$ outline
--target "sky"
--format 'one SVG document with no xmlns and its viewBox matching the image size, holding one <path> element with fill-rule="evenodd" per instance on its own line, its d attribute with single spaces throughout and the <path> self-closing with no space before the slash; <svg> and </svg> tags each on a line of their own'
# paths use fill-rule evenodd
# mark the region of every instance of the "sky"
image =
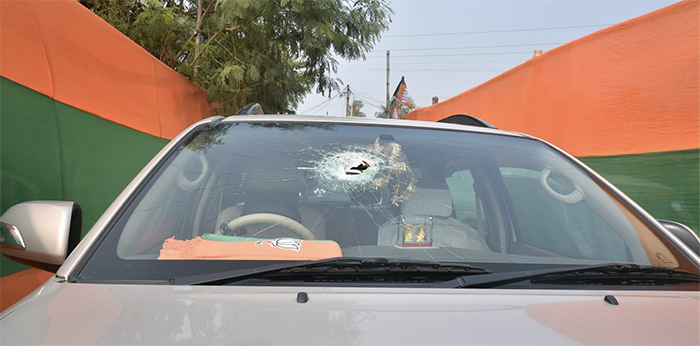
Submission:
<svg viewBox="0 0 700 346">
<path fill-rule="evenodd" d="M 546 51 L 604 28 L 668 6 L 679 1 L 611 1 L 510 1 L 490 0 L 478 1 L 456 0 L 394 0 L 389 3 L 394 12 L 389 28 L 366 56 L 366 60 L 348 61 L 339 58 L 338 71 L 331 76 L 342 80 L 344 87 L 350 86 L 350 100 L 359 99 L 365 104 L 361 111 L 371 118 L 386 101 L 387 65 L 385 52 L 390 51 L 390 91 L 392 95 L 403 75 L 410 95 L 419 107 L 430 106 L 433 95 L 443 101 L 489 80 L 531 58 L 536 48 Z M 334 91 L 331 96 L 313 93 L 308 95 L 297 109 L 297 114 L 314 115 L 345 116 L 346 98 Z"/>
</svg>

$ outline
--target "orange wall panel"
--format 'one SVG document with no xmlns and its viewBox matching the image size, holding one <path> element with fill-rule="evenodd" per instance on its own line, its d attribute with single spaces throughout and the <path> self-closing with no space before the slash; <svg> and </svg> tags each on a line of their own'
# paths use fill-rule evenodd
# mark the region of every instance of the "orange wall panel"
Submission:
<svg viewBox="0 0 700 346">
<path fill-rule="evenodd" d="M 476 87 L 443 102 L 409 113 L 405 118 L 435 121 L 453 114 L 463 113 L 481 118 L 502 129 L 525 132 L 544 139 L 578 156 L 599 156 L 692 149 L 700 147 L 700 32 L 699 1 L 685 1 L 602 30 L 554 49 L 530 60 Z"/>
<path fill-rule="evenodd" d="M 134 43 L 100 18 L 76 2 L 51 1 L 49 2 L 30 2 L 41 32 L 54 78 L 54 99 L 70 105 L 79 105 L 80 109 L 107 119 L 148 133 L 160 135 L 156 101 L 156 92 L 152 58 L 144 49 L 134 49 Z"/>
<path fill-rule="evenodd" d="M 51 75 L 43 45 L 33 13 L 28 3 L 16 1 L 0 1 L 0 75 L 31 88 L 48 96 L 53 96 L 53 88 Z"/>
<path fill-rule="evenodd" d="M 57 0 L 53 1 L 23 1 L 0 1 L 1 10 L 0 75 L 53 98 L 61 102 L 119 124 L 159 137 L 170 139 L 191 124 L 210 115 L 210 109 L 205 92 L 165 65 L 135 43 L 76 1 Z"/>
<path fill-rule="evenodd" d="M 157 98 L 158 112 L 160 119 L 161 133 L 161 137 L 168 138 L 173 138 L 185 128 L 197 121 L 202 119 L 204 115 L 209 116 L 210 112 L 206 97 L 198 86 L 192 84 L 183 76 L 158 61 L 154 61 L 155 73 L 157 89 Z"/>
</svg>

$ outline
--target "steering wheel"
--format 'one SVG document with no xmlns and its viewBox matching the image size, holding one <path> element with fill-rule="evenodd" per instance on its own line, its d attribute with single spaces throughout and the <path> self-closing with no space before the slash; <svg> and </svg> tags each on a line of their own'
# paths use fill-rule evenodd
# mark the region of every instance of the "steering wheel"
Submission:
<svg viewBox="0 0 700 346">
<path fill-rule="evenodd" d="M 255 213 L 236 218 L 223 225 L 228 225 L 229 231 L 235 233 L 235 230 L 245 227 L 255 225 L 269 225 L 280 226 L 294 233 L 302 239 L 305 240 L 314 240 L 315 238 L 314 234 L 306 227 L 300 223 L 286 216 L 269 213 Z"/>
</svg>

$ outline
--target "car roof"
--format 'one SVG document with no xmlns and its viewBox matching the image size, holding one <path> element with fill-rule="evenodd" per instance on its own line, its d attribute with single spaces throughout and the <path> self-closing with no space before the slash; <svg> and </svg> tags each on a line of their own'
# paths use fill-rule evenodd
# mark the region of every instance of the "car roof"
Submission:
<svg viewBox="0 0 700 346">
<path fill-rule="evenodd" d="M 372 118 L 360 117 L 343 117 L 321 116 L 277 115 L 238 115 L 236 116 L 229 116 L 222 119 L 223 122 L 254 122 L 258 121 L 265 122 L 278 121 L 300 123 L 328 123 L 387 126 L 417 128 L 425 129 L 446 130 L 477 133 L 485 133 L 524 138 L 535 138 L 521 133 L 505 131 L 491 128 L 450 123 L 397 119 Z"/>
</svg>

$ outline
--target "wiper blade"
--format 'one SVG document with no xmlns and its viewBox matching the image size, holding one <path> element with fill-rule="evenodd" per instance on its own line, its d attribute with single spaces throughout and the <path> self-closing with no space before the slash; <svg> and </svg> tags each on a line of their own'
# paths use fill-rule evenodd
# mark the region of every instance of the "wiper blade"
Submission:
<svg viewBox="0 0 700 346">
<path fill-rule="evenodd" d="M 626 265 L 622 266 L 615 266 L 611 268 L 600 268 L 596 270 L 577 271 L 551 274 L 531 282 L 538 284 L 556 284 L 615 285 L 660 285 L 684 283 L 700 283 L 700 275 L 691 272 L 660 267 L 632 265 Z"/>
<path fill-rule="evenodd" d="M 538 270 L 522 271 L 498 273 L 482 277 L 461 277 L 442 283 L 436 287 L 455 288 L 492 288 L 529 280 L 533 283 L 605 284 L 616 284 L 620 285 L 633 284 L 663 284 L 685 282 L 696 283 L 700 282 L 700 277 L 695 273 L 665 268 L 632 264 L 605 263 L 594 265 L 558 267 Z"/>
<path fill-rule="evenodd" d="M 424 278 L 436 281 L 450 280 L 456 277 L 480 274 L 491 274 L 489 270 L 462 263 L 403 260 L 390 260 L 383 258 L 346 257 L 339 257 L 314 261 L 287 262 L 268 266 L 204 274 L 175 278 L 170 281 L 174 285 L 223 285 L 243 280 L 259 278 L 282 280 L 307 280 L 315 278 L 343 277 L 354 276 L 359 281 L 385 281 L 389 279 L 405 280 L 409 279 L 418 280 Z"/>
</svg>

